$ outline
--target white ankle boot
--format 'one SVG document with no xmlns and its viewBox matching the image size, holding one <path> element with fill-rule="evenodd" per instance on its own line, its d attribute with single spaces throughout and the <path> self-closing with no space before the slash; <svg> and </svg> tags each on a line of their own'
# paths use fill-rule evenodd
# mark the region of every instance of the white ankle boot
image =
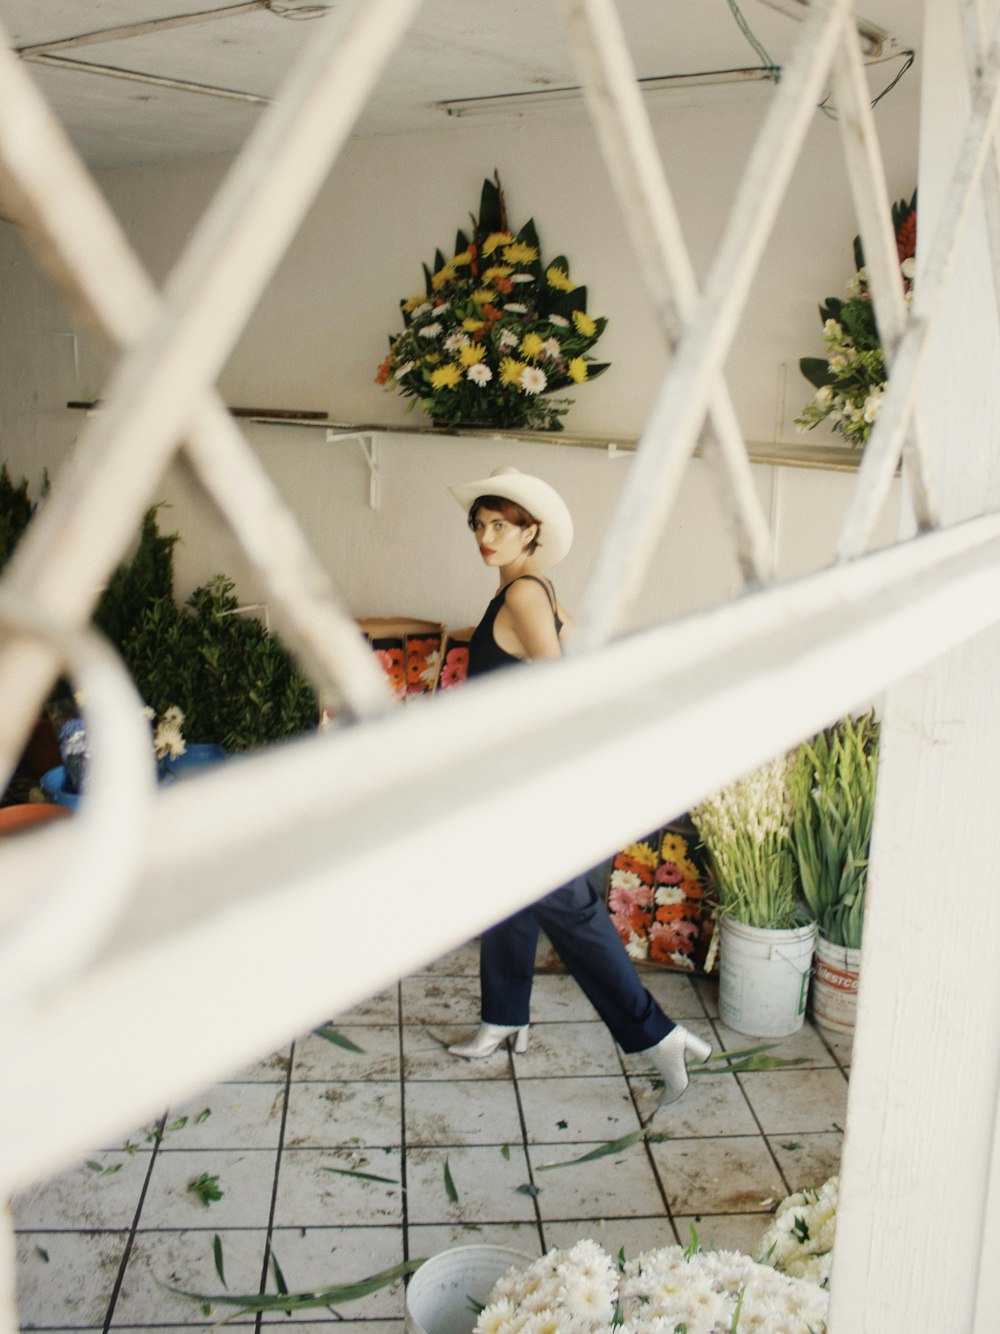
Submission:
<svg viewBox="0 0 1000 1334">
<path fill-rule="evenodd" d="M 514 1051 L 518 1053 L 526 1052 L 528 1043 L 528 1025 L 520 1026 L 503 1026 L 490 1024 L 484 1022 L 470 1041 L 449 1046 L 448 1051 L 455 1055 L 469 1059 L 485 1058 L 492 1054 L 506 1038 L 514 1036 Z"/>
<path fill-rule="evenodd" d="M 657 1044 L 639 1053 L 650 1060 L 662 1078 L 663 1089 L 655 1110 L 662 1106 L 676 1101 L 686 1090 L 689 1080 L 686 1058 L 689 1054 L 694 1061 L 706 1061 L 713 1049 L 710 1043 L 696 1036 L 678 1024 Z"/>
</svg>

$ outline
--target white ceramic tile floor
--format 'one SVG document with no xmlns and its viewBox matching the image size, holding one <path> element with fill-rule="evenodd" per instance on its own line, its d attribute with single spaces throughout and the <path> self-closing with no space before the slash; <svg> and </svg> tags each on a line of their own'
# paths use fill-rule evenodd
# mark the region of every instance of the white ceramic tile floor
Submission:
<svg viewBox="0 0 1000 1334">
<path fill-rule="evenodd" d="M 292 1291 L 350 1281 L 451 1246 L 486 1241 L 534 1255 L 591 1235 L 615 1255 L 688 1240 L 692 1226 L 704 1244 L 752 1251 L 775 1204 L 788 1192 L 825 1180 L 839 1165 L 852 1044 L 807 1024 L 777 1044 L 775 1054 L 804 1063 L 775 1070 L 695 1076 L 683 1099 L 657 1116 L 654 1139 L 587 1162 L 573 1160 L 637 1130 L 657 1097 L 647 1061 L 622 1055 L 573 981 L 556 969 L 544 941 L 535 988 L 529 1051 L 517 1056 L 502 1048 L 486 1061 L 457 1061 L 445 1046 L 474 1029 L 478 1016 L 477 946 L 465 946 L 330 1022 L 358 1051 L 310 1033 L 166 1113 L 163 1120 L 99 1151 L 15 1199 L 20 1316 L 24 1330 L 170 1333 L 209 1325 L 228 1313 L 170 1291 L 224 1292 L 214 1256 L 217 1236 L 228 1292 L 276 1292 L 274 1257 Z M 715 981 L 646 968 L 642 979 L 670 1014 L 721 1049 L 736 1050 L 756 1041 L 719 1023 Z M 402 1334 L 403 1290 L 400 1282 L 338 1308 L 261 1316 L 258 1325 L 337 1326 L 338 1334 Z M 187 1187 L 201 1174 L 218 1177 L 223 1198 L 205 1206 Z"/>
</svg>

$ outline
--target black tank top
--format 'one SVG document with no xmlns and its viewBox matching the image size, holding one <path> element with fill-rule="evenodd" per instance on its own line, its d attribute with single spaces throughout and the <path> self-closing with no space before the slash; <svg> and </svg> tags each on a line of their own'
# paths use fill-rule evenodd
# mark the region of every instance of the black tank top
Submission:
<svg viewBox="0 0 1000 1334">
<path fill-rule="evenodd" d="M 507 652 L 496 643 L 494 636 L 494 625 L 496 617 L 505 600 L 506 591 L 516 579 L 503 587 L 491 601 L 483 617 L 470 638 L 467 676 L 472 677 L 481 675 L 493 670 L 526 661 Z M 534 580 L 543 586 L 552 607 L 557 636 L 561 631 L 563 622 L 559 618 L 553 593 L 543 579 L 531 575 L 524 575 L 517 578 Z"/>
</svg>

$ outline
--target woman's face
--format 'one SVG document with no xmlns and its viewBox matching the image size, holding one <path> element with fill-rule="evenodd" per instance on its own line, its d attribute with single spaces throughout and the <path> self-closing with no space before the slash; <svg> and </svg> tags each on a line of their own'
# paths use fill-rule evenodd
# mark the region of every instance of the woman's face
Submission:
<svg viewBox="0 0 1000 1334">
<path fill-rule="evenodd" d="M 475 516 L 471 526 L 484 563 L 493 567 L 504 567 L 512 564 L 522 557 L 535 535 L 535 524 L 525 529 L 506 519 L 502 513 L 481 506 Z"/>
</svg>

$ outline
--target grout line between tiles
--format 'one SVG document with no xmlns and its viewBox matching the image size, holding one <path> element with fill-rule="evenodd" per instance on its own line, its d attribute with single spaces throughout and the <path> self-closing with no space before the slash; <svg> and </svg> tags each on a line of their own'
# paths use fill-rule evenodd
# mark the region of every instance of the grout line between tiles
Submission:
<svg viewBox="0 0 1000 1334">
<path fill-rule="evenodd" d="M 297 1043 L 292 1041 L 285 1080 L 285 1085 L 274 1170 L 268 1219 L 265 1236 L 264 1252 L 259 1290 L 262 1295 L 266 1292 L 268 1267 L 271 1260 L 271 1247 L 277 1197 L 281 1171 L 292 1080 L 295 1063 Z M 254 1326 L 255 1334 L 261 1334 L 263 1312 L 256 1312 Z"/>
<path fill-rule="evenodd" d="M 137 1231 L 151 1176 L 163 1142 L 163 1135 L 169 1108 L 160 1117 L 151 1152 L 149 1165 L 142 1186 L 123 1254 L 109 1300 L 108 1308 L 103 1325 L 103 1334 L 107 1334 L 111 1325 L 127 1266 L 131 1256 Z"/>
<path fill-rule="evenodd" d="M 399 1123 L 399 1151 L 401 1198 L 400 1204 L 401 1214 L 401 1239 L 402 1259 L 405 1264 L 410 1259 L 409 1238 L 408 1190 L 406 1118 L 406 1069 L 405 1034 L 402 989 L 402 980 L 396 983 L 397 1023 L 397 1036 L 399 1056 L 400 1112 Z M 409 1274 L 404 1279 L 404 1291 L 409 1282 Z"/>
</svg>

